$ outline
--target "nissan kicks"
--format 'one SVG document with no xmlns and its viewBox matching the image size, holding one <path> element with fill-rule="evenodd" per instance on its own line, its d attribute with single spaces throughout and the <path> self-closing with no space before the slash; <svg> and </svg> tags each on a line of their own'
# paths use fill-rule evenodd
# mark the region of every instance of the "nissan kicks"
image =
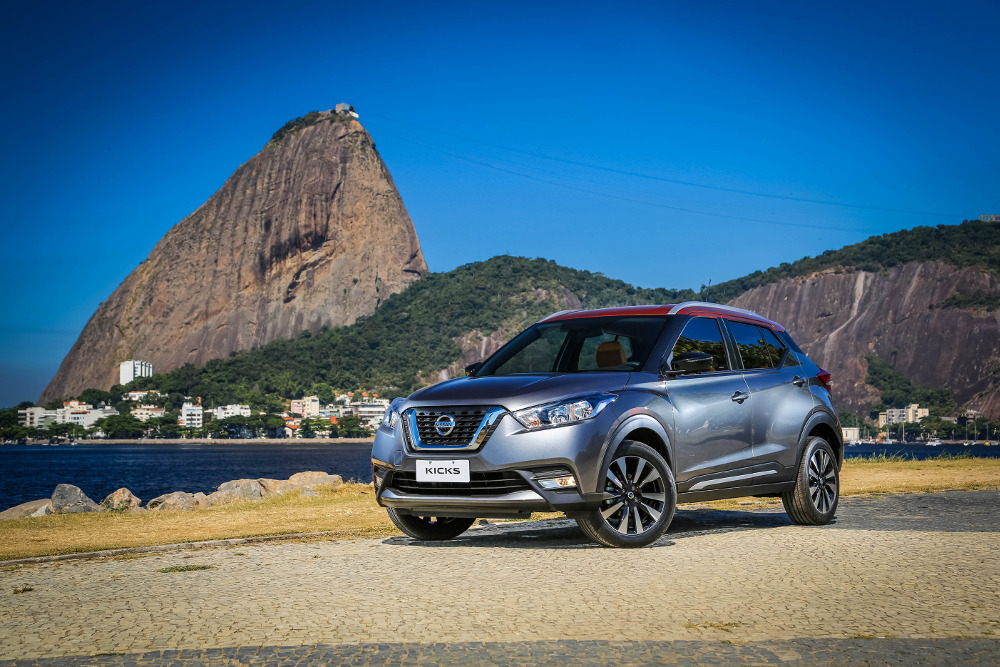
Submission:
<svg viewBox="0 0 1000 667">
<path fill-rule="evenodd" d="M 830 399 L 830 374 L 810 361 L 781 325 L 749 311 L 710 303 L 688 302 L 682 304 L 562 311 L 535 323 L 485 360 L 466 367 L 467 376 L 428 387 L 392 402 L 375 436 L 372 454 L 373 482 L 377 499 L 401 531 L 418 540 L 444 540 L 458 536 L 480 517 L 528 517 L 532 512 L 558 511 L 576 519 L 586 536 L 601 545 L 636 548 L 656 541 L 669 526 L 677 503 L 743 496 L 780 496 L 793 523 L 825 524 L 833 518 L 839 499 L 839 472 L 844 458 L 841 429 Z"/>
</svg>

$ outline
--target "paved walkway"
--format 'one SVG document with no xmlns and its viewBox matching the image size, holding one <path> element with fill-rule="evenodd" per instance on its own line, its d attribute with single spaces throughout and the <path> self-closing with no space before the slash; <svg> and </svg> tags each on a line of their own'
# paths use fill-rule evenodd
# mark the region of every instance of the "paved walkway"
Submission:
<svg viewBox="0 0 1000 667">
<path fill-rule="evenodd" d="M 401 537 L 378 540 L 262 545 L 159 554 L 128 560 L 94 560 L 27 566 L 0 573 L 0 667 L 12 659 L 29 664 L 149 664 L 162 662 L 240 664 L 451 662 L 521 664 L 560 659 L 589 664 L 613 660 L 621 664 L 723 661 L 889 664 L 1000 663 L 1000 491 L 847 499 L 842 504 L 835 524 L 823 527 L 794 527 L 779 511 L 680 510 L 669 533 L 653 547 L 634 551 L 592 547 L 569 521 L 482 527 L 448 543 L 420 543 Z M 157 571 L 174 566 L 203 566 L 210 569 L 175 572 Z"/>
</svg>

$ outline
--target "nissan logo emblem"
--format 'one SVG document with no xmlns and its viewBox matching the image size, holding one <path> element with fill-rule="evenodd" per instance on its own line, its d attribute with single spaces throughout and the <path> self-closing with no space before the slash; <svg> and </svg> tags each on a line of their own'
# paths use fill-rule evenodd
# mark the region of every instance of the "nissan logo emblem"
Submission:
<svg viewBox="0 0 1000 667">
<path fill-rule="evenodd" d="M 446 436 L 450 435 L 456 425 L 455 419 L 450 415 L 445 414 L 440 416 L 434 423 L 434 427 L 438 434 L 442 436 Z"/>
</svg>

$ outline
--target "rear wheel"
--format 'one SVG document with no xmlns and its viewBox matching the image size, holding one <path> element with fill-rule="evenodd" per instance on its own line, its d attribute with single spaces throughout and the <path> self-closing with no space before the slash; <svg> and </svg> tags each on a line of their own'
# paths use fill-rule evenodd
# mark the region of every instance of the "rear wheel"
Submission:
<svg viewBox="0 0 1000 667">
<path fill-rule="evenodd" d="M 425 517 L 398 513 L 395 508 L 387 508 L 388 514 L 393 523 L 405 534 L 415 539 L 423 541 L 441 541 L 451 539 L 466 531 L 474 522 L 476 518 L 444 517 Z"/>
<path fill-rule="evenodd" d="M 605 475 L 602 486 L 605 497 L 597 510 L 577 518 L 578 524 L 588 537 L 599 544 L 614 547 L 641 547 L 651 544 L 661 537 L 671 522 L 676 506 L 676 488 L 673 475 L 665 460 L 654 449 L 640 442 L 626 440 L 621 444 Z"/>
<path fill-rule="evenodd" d="M 782 501 L 787 514 L 794 523 L 804 525 L 818 525 L 827 524 L 834 517 L 839 500 L 839 474 L 836 457 L 831 447 L 822 437 L 812 437 L 808 443 L 800 464 L 794 488 L 782 494 Z"/>
</svg>

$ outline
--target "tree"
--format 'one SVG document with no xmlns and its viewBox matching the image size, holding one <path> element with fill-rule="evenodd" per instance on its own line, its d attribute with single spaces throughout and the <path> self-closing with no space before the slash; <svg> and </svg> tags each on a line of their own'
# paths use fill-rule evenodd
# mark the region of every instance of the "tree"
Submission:
<svg viewBox="0 0 1000 667">
<path fill-rule="evenodd" d="M 99 389 L 89 388 L 82 391 L 78 399 L 82 402 L 93 405 L 106 404 L 111 404 L 113 402 L 111 392 L 101 390 Z"/>
<path fill-rule="evenodd" d="M 367 429 L 363 427 L 360 418 L 352 414 L 348 414 L 339 418 L 337 424 L 335 437 L 349 438 L 362 437 L 366 437 L 370 435 Z"/>
<path fill-rule="evenodd" d="M 95 425 L 105 432 L 109 438 L 116 439 L 134 439 L 143 435 L 146 429 L 144 424 L 139 420 L 130 414 L 120 414 L 98 419 Z"/>
<path fill-rule="evenodd" d="M 300 425 L 299 433 L 302 438 L 315 438 L 316 434 L 312 426 L 312 420 L 307 418 L 301 420 Z"/>
</svg>

